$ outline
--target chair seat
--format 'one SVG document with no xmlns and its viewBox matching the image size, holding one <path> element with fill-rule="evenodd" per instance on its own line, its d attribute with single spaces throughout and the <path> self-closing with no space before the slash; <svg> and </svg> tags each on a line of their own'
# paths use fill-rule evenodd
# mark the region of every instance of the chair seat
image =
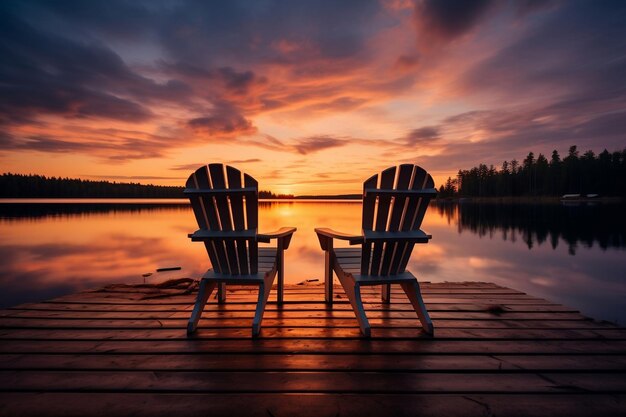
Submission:
<svg viewBox="0 0 626 417">
<path fill-rule="evenodd" d="M 345 273 L 349 273 L 353 276 L 354 280 L 362 285 L 373 285 L 397 283 L 416 280 L 415 276 L 410 271 L 405 271 L 399 274 L 386 276 L 374 275 L 361 275 L 361 250 L 357 248 L 336 248 L 335 253 L 338 265 Z"/>
<path fill-rule="evenodd" d="M 217 273 L 211 268 L 206 271 L 201 278 L 211 281 L 217 281 L 229 284 L 255 284 L 263 282 L 266 273 L 271 271 L 276 259 L 277 251 L 277 247 L 263 247 L 258 250 L 258 274 L 236 275 Z"/>
</svg>

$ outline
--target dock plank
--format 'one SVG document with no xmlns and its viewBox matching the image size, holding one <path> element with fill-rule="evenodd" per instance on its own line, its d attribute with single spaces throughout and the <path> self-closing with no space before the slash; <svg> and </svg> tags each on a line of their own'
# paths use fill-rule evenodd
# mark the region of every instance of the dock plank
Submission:
<svg viewBox="0 0 626 417">
<path fill-rule="evenodd" d="M 0 415 L 55 415 L 59 416 L 120 415 L 219 415 L 272 416 L 297 415 L 325 416 L 408 415 L 467 416 L 626 415 L 626 329 L 583 316 L 575 309 L 490 283 L 423 283 L 424 298 L 436 328 L 434 339 L 423 333 L 413 310 L 398 288 L 392 289 L 392 304 L 381 304 L 377 289 L 364 290 L 367 314 L 372 324 L 372 339 L 362 339 L 353 313 L 340 287 L 336 287 L 336 305 L 329 310 L 323 301 L 323 286 L 316 284 L 286 286 L 284 306 L 277 306 L 271 293 L 260 338 L 250 338 L 256 289 L 229 286 L 227 304 L 207 303 L 195 337 L 187 338 L 185 329 L 195 295 L 169 289 L 115 286 L 0 310 Z"/>
<path fill-rule="evenodd" d="M 289 416 L 316 417 L 361 417 L 375 414 L 405 417 L 418 415 L 427 417 L 468 416 L 489 416 L 528 417 L 553 416 L 588 417 L 599 409 L 604 417 L 623 416 L 626 395 L 590 395 L 586 394 L 522 395 L 477 395 L 387 394 L 383 395 L 367 394 L 314 394 L 304 395 L 284 393 L 276 394 L 174 394 L 160 395 L 152 393 L 138 394 L 116 393 L 20 393 L 0 394 L 1 411 L 10 410 L 17 416 L 30 416 L 41 415 L 41 410 L 46 410 L 46 415 L 71 417 L 94 416 L 102 417 L 125 416 L 147 417 L 157 415 L 182 417 L 203 415 L 218 416 L 233 415 L 233 402 L 237 403 L 237 415 L 246 417 Z"/>
</svg>

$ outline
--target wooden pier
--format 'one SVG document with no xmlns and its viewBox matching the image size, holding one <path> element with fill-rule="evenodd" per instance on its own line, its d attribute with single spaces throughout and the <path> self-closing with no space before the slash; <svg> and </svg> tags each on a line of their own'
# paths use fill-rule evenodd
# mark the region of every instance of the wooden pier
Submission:
<svg viewBox="0 0 626 417">
<path fill-rule="evenodd" d="M 121 287 L 70 295 L 46 302 L 23 305 L 0 311 L 0 416 L 272 416 L 559 416 L 626 416 L 626 329 L 584 317 L 574 309 L 489 283 L 423 283 L 422 290 L 436 329 L 434 339 L 422 333 L 416 315 L 398 287 L 393 289 L 391 306 L 383 305 L 373 288 L 365 298 L 367 313 L 372 325 L 372 339 L 362 339 L 354 316 L 340 287 L 336 287 L 334 310 L 326 309 L 322 285 L 288 285 L 283 307 L 270 302 L 265 313 L 261 337 L 252 340 L 250 326 L 256 299 L 253 289 L 229 289 L 226 305 L 209 301 L 195 337 L 186 338 L 186 325 L 195 297 L 176 289 Z"/>
</svg>

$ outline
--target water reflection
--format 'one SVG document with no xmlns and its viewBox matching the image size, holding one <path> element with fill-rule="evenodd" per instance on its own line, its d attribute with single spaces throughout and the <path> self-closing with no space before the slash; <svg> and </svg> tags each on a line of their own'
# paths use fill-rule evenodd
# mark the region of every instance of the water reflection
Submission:
<svg viewBox="0 0 626 417">
<path fill-rule="evenodd" d="M 57 203 L 42 202 L 33 198 L 33 202 L 27 203 L 20 202 L 12 203 L 0 203 L 0 217 L 4 223 L 13 220 L 18 221 L 28 218 L 33 219 L 49 217 L 66 217 L 79 216 L 100 213 L 131 212 L 144 212 L 155 211 L 174 208 L 179 208 L 188 209 L 188 202 L 185 200 L 170 200 L 169 202 L 157 203 L 152 200 L 143 203 L 139 202 L 125 202 L 112 200 L 106 203 L 96 201 L 92 202 L 78 201 L 69 203 L 61 200 Z"/>
<path fill-rule="evenodd" d="M 435 236 L 430 244 L 416 246 L 409 267 L 423 281 L 488 281 L 514 288 L 576 308 L 593 317 L 626 323 L 622 300 L 626 293 L 624 253 L 626 230 L 622 216 L 624 207 L 617 205 L 580 206 L 576 207 L 516 205 L 441 204 L 430 206 L 422 228 Z M 190 206 L 183 204 L 79 204 L 0 204 L 0 257 L 4 263 L 0 271 L 1 307 L 40 300 L 116 282 L 141 283 L 145 272 L 154 272 L 158 267 L 181 266 L 182 270 L 148 277 L 147 282 L 157 282 L 166 278 L 197 277 L 210 265 L 203 245 L 190 242 L 186 234 L 194 231 L 195 221 Z M 360 231 L 361 207 L 360 202 L 261 202 L 259 216 L 259 230 L 270 231 L 282 226 L 299 227 L 285 259 L 286 282 L 296 283 L 306 279 L 322 279 L 324 259 L 313 229 L 322 226 L 349 232 Z"/>
<path fill-rule="evenodd" d="M 500 204 L 470 203 L 457 204 L 449 203 L 440 203 L 435 206 L 441 216 L 445 216 L 448 221 L 456 223 L 460 232 L 468 230 L 481 236 L 487 235 L 492 239 L 497 232 L 501 234 L 503 240 L 522 240 L 530 250 L 535 245 L 541 245 L 548 241 L 553 249 L 557 248 L 561 239 L 567 244 L 569 252 L 574 255 L 578 246 L 591 247 L 595 244 L 604 250 L 611 248 L 624 248 L 626 244 L 626 225 L 625 206 L 620 204 L 580 204 L 576 205 L 554 204 Z"/>
</svg>

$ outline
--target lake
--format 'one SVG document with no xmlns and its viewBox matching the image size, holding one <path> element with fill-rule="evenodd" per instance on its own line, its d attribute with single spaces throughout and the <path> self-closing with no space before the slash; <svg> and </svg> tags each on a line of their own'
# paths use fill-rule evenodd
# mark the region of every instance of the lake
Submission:
<svg viewBox="0 0 626 417">
<path fill-rule="evenodd" d="M 430 244 L 416 245 L 408 268 L 422 281 L 486 281 L 516 289 L 572 307 L 594 318 L 626 324 L 626 310 L 622 304 L 626 293 L 626 233 L 625 206 L 620 204 L 518 204 L 439 203 L 430 205 L 422 228 L 434 236 Z M 24 202 L 3 200 L 0 204 L 0 256 L 3 264 L 0 273 L 0 308 L 41 300 L 113 283 L 160 282 L 168 278 L 197 277 L 210 266 L 202 244 L 191 242 L 186 235 L 197 228 L 191 207 L 182 200 L 106 200 L 45 200 Z M 345 201 L 280 201 L 260 203 L 259 231 L 271 231 L 283 226 L 294 226 L 298 228 L 285 259 L 286 283 L 296 283 L 309 279 L 323 280 L 324 257 L 313 229 L 317 227 L 328 227 L 355 234 L 360 230 L 361 203 Z M 157 268 L 181 266 L 182 270 L 156 273 Z M 146 273 L 154 273 L 146 279 L 141 275 Z"/>
</svg>

